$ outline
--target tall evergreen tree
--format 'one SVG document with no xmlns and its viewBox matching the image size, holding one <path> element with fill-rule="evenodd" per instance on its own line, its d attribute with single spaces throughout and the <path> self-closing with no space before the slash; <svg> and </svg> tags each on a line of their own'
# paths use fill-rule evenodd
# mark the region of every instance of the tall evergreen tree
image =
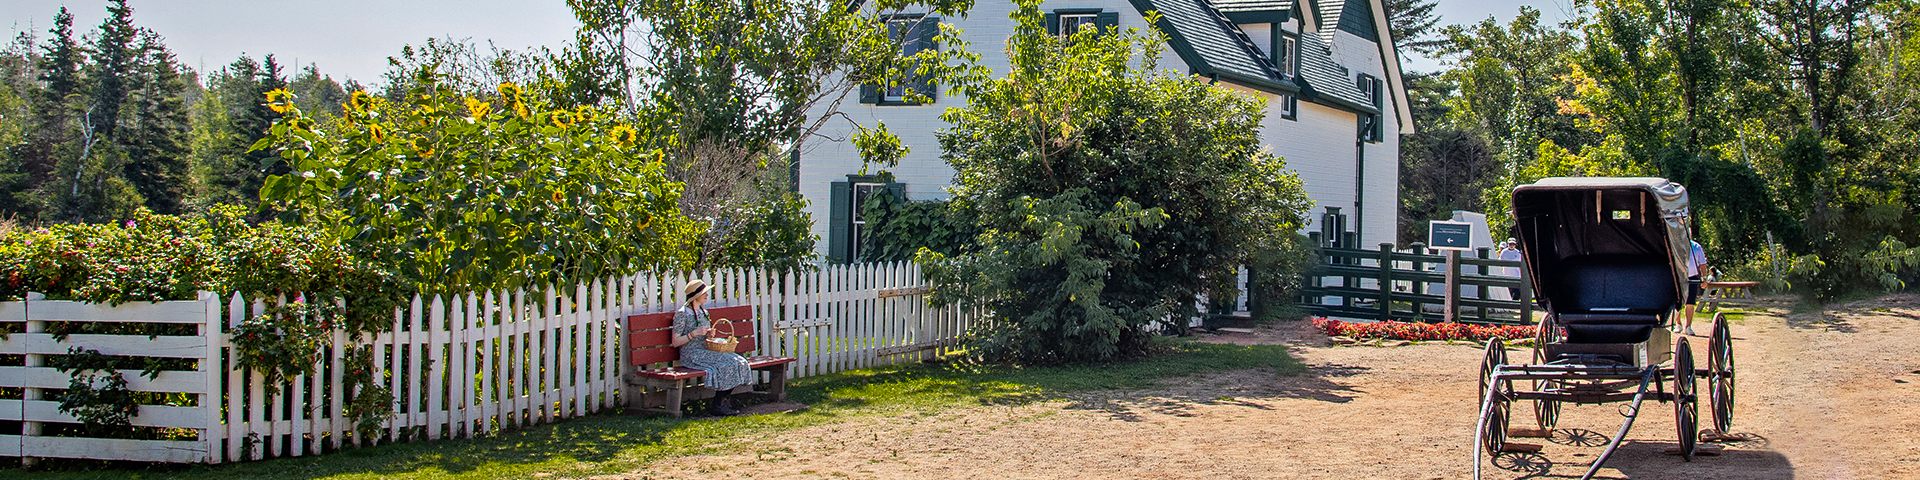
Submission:
<svg viewBox="0 0 1920 480">
<path fill-rule="evenodd" d="M 267 92 L 286 88 L 288 84 L 281 67 L 273 55 L 264 56 L 264 64 L 244 55 L 210 78 L 208 95 L 223 111 L 224 125 L 211 127 L 218 130 L 202 157 L 207 163 L 206 172 L 207 202 L 253 206 L 259 204 L 258 192 L 266 176 L 283 174 L 288 171 L 278 156 L 266 151 L 248 151 L 252 144 L 265 136 L 272 123 L 281 116 L 266 105 Z"/>
<path fill-rule="evenodd" d="M 187 84 L 173 55 L 163 45 L 159 36 L 151 32 L 143 32 L 136 65 L 136 81 L 131 85 L 126 108 L 129 116 L 118 137 L 129 158 L 123 169 L 123 175 L 145 199 L 145 206 L 155 212 L 168 214 L 181 213 L 186 199 L 191 195 L 190 159 L 185 136 L 190 127 L 184 96 Z"/>
</svg>

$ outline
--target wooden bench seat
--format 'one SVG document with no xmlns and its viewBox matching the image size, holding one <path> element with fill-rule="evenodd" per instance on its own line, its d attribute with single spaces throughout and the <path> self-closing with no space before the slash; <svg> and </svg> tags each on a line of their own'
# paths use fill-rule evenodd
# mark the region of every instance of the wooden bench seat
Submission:
<svg viewBox="0 0 1920 480">
<path fill-rule="evenodd" d="M 671 346 L 674 311 L 629 316 L 626 340 L 629 372 L 623 378 L 630 387 L 639 387 L 639 391 L 629 397 L 628 408 L 635 411 L 658 412 L 680 418 L 684 401 L 711 398 L 715 392 L 701 384 L 706 371 L 680 366 L 678 348 Z M 750 369 L 770 372 L 766 394 L 774 401 L 784 401 L 787 365 L 797 360 L 793 357 L 750 355 L 757 345 L 750 306 L 735 306 L 708 309 L 709 316 L 714 319 L 747 320 L 733 324 L 734 332 L 742 339 L 737 352 L 745 356 Z M 689 348 L 703 348 L 691 344 Z"/>
<path fill-rule="evenodd" d="M 1754 304 L 1757 300 L 1752 296 L 1752 291 L 1760 282 L 1707 282 L 1702 285 L 1704 291 L 1702 297 L 1699 301 L 1701 312 L 1711 312 L 1718 311 L 1724 305 L 1734 305 L 1744 307 Z"/>
</svg>

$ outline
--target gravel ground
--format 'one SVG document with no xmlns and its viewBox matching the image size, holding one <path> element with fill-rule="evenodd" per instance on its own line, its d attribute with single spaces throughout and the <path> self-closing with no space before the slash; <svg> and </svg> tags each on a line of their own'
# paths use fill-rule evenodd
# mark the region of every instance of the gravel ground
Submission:
<svg viewBox="0 0 1920 480">
<path fill-rule="evenodd" d="M 1291 378 L 1264 371 L 1226 372 L 1169 380 L 1150 390 L 1086 392 L 1018 406 L 958 406 L 935 414 L 861 419 L 732 442 L 733 455 L 672 458 L 615 478 L 1204 478 L 1453 479 L 1470 477 L 1479 347 L 1430 343 L 1396 347 L 1332 346 L 1306 322 L 1288 322 L 1245 334 L 1209 336 L 1208 342 L 1287 344 L 1311 369 Z M 1721 455 L 1696 457 L 1691 463 L 1661 453 L 1676 437 L 1670 405 L 1651 401 L 1599 478 L 1832 479 L 1920 478 L 1920 359 L 1911 340 L 1920 329 L 1920 296 L 1904 295 L 1832 306 L 1823 312 L 1788 314 L 1785 299 L 1770 299 L 1766 313 L 1750 314 L 1732 327 L 1740 384 L 1734 432 L 1747 440 L 1727 443 Z M 1568 406 L 1553 439 L 1514 439 L 1544 446 L 1540 454 L 1504 456 L 1486 467 L 1489 478 L 1578 478 L 1620 425 L 1622 404 Z M 1706 338 L 1693 338 L 1697 359 L 1704 359 Z M 1516 424 L 1531 421 L 1530 409 L 1516 409 Z M 1516 349 L 1509 357 L 1526 358 L 1530 352 Z"/>
</svg>

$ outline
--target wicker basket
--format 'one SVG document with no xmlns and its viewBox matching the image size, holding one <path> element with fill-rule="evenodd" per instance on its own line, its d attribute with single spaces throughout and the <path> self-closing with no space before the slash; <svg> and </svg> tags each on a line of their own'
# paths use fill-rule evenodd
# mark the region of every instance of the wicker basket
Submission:
<svg viewBox="0 0 1920 480">
<path fill-rule="evenodd" d="M 732 322 L 723 318 L 714 320 L 707 336 L 703 343 L 708 350 L 723 353 L 735 353 L 738 348 L 740 341 L 735 335 Z M 727 326 L 727 332 L 721 337 L 718 328 L 723 325 Z"/>
</svg>

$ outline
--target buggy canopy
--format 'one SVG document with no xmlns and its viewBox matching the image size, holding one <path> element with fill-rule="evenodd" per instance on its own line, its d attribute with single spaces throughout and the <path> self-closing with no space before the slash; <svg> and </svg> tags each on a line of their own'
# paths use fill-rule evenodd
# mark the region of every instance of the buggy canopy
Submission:
<svg viewBox="0 0 1920 480">
<path fill-rule="evenodd" d="M 1686 187 L 1662 178 L 1553 177 L 1514 189 L 1512 203 L 1519 243 L 1538 298 L 1549 312 L 1662 314 L 1678 308 L 1684 299 L 1687 275 L 1684 271 L 1690 253 L 1689 208 Z"/>
</svg>

